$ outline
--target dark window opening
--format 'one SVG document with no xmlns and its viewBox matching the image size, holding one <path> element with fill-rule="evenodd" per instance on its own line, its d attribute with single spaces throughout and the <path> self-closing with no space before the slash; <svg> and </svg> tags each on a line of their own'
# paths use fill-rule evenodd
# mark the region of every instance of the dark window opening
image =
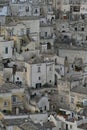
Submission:
<svg viewBox="0 0 87 130">
<path fill-rule="evenodd" d="M 45 32 L 45 37 L 47 37 L 47 32 Z"/>
<path fill-rule="evenodd" d="M 26 12 L 29 12 L 29 7 L 26 7 Z"/>
<path fill-rule="evenodd" d="M 77 31 L 77 27 L 75 27 L 75 31 Z"/>
<path fill-rule="evenodd" d="M 46 106 L 44 106 L 44 110 L 46 110 Z"/>
<path fill-rule="evenodd" d="M 86 39 L 87 41 L 87 37 L 86 35 Z"/>
<path fill-rule="evenodd" d="M 66 30 L 62 30 L 63 34 L 65 31 Z"/>
<path fill-rule="evenodd" d="M 8 54 L 8 47 L 6 47 L 5 50 L 5 54 Z"/>
<path fill-rule="evenodd" d="M 66 130 L 68 130 L 68 124 L 66 124 Z"/>
<path fill-rule="evenodd" d="M 41 80 L 41 77 L 38 77 L 39 80 Z"/>
<path fill-rule="evenodd" d="M 50 80 L 49 82 L 51 83 L 53 81 Z"/>
<path fill-rule="evenodd" d="M 57 59 L 55 59 L 55 65 L 57 65 Z"/>
<path fill-rule="evenodd" d="M 38 66 L 38 72 L 42 71 L 41 70 L 40 66 L 39 68 Z"/>
<path fill-rule="evenodd" d="M 83 26 L 81 30 L 84 31 L 84 30 Z"/>
<path fill-rule="evenodd" d="M 27 28 L 26 33 L 28 36 L 30 33 L 30 28 Z"/>
<path fill-rule="evenodd" d="M 63 102 L 63 98 L 62 96 L 60 101 Z"/>
<path fill-rule="evenodd" d="M 51 49 L 51 43 L 48 42 L 47 45 L 47 49 Z"/>
<path fill-rule="evenodd" d="M 27 72 L 27 68 L 25 68 L 25 72 Z"/>
<path fill-rule="evenodd" d="M 5 79 L 8 81 L 9 81 L 9 78 Z"/>
<path fill-rule="evenodd" d="M 64 39 L 67 39 L 69 37 L 66 35 L 64 35 Z"/>
<path fill-rule="evenodd" d="M 36 10 L 35 8 L 35 14 L 39 13 L 38 12 L 37 8 Z"/>
<path fill-rule="evenodd" d="M 17 80 L 19 80 L 19 77 L 17 77 Z"/>
<path fill-rule="evenodd" d="M 36 86 L 36 88 L 41 88 L 42 84 L 41 86 L 41 83 L 37 83 Z"/>
<path fill-rule="evenodd" d="M 17 101 L 15 100 L 17 100 L 15 95 L 12 96 L 12 101 L 15 102 Z"/>
<path fill-rule="evenodd" d="M 4 105 L 5 106 L 9 105 L 8 104 L 5 100 Z"/>
<path fill-rule="evenodd" d="M 70 125 L 70 129 L 72 129 L 72 125 Z"/>
</svg>

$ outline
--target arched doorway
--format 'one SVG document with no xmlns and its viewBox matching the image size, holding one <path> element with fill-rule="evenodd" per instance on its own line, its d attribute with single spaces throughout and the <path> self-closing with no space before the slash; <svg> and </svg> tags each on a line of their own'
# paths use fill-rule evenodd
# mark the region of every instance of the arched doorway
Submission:
<svg viewBox="0 0 87 130">
<path fill-rule="evenodd" d="M 51 49 L 51 43 L 48 42 L 47 45 L 47 49 Z"/>
<path fill-rule="evenodd" d="M 54 18 L 53 16 L 51 19 L 51 23 L 54 19 Z"/>
</svg>

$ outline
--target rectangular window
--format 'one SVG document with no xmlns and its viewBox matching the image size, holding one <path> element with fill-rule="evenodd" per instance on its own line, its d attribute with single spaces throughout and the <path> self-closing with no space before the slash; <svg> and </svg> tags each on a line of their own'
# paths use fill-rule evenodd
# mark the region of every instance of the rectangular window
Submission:
<svg viewBox="0 0 87 130">
<path fill-rule="evenodd" d="M 51 83 L 51 80 L 48 82 Z"/>
<path fill-rule="evenodd" d="M 66 130 L 68 130 L 68 124 L 66 124 Z"/>
<path fill-rule="evenodd" d="M 80 12 L 80 6 L 74 6 L 73 9 L 74 12 Z"/>
<path fill-rule="evenodd" d="M 5 54 L 8 54 L 8 47 L 6 47 L 5 50 Z"/>
<path fill-rule="evenodd" d="M 77 27 L 75 27 L 75 31 L 77 31 Z"/>
<path fill-rule="evenodd" d="M 30 33 L 30 28 L 27 28 L 26 30 L 26 34 L 29 35 Z"/>
<path fill-rule="evenodd" d="M 17 77 L 17 80 L 19 80 L 19 77 Z"/>
<path fill-rule="evenodd" d="M 55 59 L 55 65 L 57 65 L 57 59 Z"/>
<path fill-rule="evenodd" d="M 36 15 L 38 12 L 38 10 L 36 8 L 34 12 Z"/>
<path fill-rule="evenodd" d="M 72 129 L 72 125 L 70 125 L 70 129 Z"/>
<path fill-rule="evenodd" d="M 4 106 L 8 106 L 8 102 L 6 100 L 4 103 Z"/>
<path fill-rule="evenodd" d="M 39 80 L 41 80 L 41 77 L 38 77 Z"/>
<path fill-rule="evenodd" d="M 13 31 L 9 31 L 9 35 L 12 36 L 13 36 Z"/>
<path fill-rule="evenodd" d="M 40 72 L 41 71 L 39 66 L 38 68 L 38 72 Z"/>
<path fill-rule="evenodd" d="M 71 103 L 74 103 L 74 98 L 71 97 Z"/>
<path fill-rule="evenodd" d="M 84 27 L 83 26 L 81 30 L 84 31 Z"/>
<path fill-rule="evenodd" d="M 14 94 L 12 97 L 12 102 L 16 102 L 17 100 L 17 98 Z"/>
<path fill-rule="evenodd" d="M 47 32 L 45 32 L 45 37 L 47 37 Z"/>
<path fill-rule="evenodd" d="M 60 102 L 63 102 L 63 97 L 61 97 Z"/>
<path fill-rule="evenodd" d="M 50 66 L 49 71 L 52 71 L 52 67 L 51 68 Z"/>
<path fill-rule="evenodd" d="M 21 35 L 24 35 L 24 29 L 22 27 L 21 31 Z"/>
<path fill-rule="evenodd" d="M 86 35 L 86 39 L 87 41 L 87 37 Z"/>
<path fill-rule="evenodd" d="M 22 6 L 19 6 L 19 9 L 22 9 Z"/>
<path fill-rule="evenodd" d="M 29 7 L 26 7 L 26 12 L 29 12 Z"/>
<path fill-rule="evenodd" d="M 27 72 L 27 68 L 25 68 L 25 72 Z"/>
</svg>

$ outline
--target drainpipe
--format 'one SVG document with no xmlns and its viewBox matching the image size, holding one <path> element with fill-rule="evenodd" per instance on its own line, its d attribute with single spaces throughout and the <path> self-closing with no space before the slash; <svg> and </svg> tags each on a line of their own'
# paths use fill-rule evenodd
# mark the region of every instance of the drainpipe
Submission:
<svg viewBox="0 0 87 130">
<path fill-rule="evenodd" d="M 30 78 L 31 84 L 31 88 L 32 86 L 32 65 L 30 66 L 31 70 L 30 73 L 31 71 L 30 75 L 31 79 Z"/>
<path fill-rule="evenodd" d="M 56 0 L 55 1 L 55 10 L 56 8 Z"/>
<path fill-rule="evenodd" d="M 16 65 L 13 65 L 13 84 L 15 81 L 15 75 L 17 67 Z"/>
<path fill-rule="evenodd" d="M 0 23 L 0 36 L 1 34 L 1 21 Z"/>
<path fill-rule="evenodd" d="M 46 65 L 46 84 L 47 82 L 47 63 Z"/>
</svg>

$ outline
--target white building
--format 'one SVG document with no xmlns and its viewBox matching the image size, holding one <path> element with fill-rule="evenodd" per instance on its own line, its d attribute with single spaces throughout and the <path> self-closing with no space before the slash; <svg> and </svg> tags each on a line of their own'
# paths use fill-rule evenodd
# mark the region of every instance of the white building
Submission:
<svg viewBox="0 0 87 130">
<path fill-rule="evenodd" d="M 11 36 L 21 36 L 26 35 L 26 25 L 24 23 L 20 22 L 14 22 L 10 23 L 10 24 L 6 26 L 6 34 L 4 35 Z"/>
<path fill-rule="evenodd" d="M 87 14 L 87 2 L 86 4 L 82 4 L 80 7 L 80 13 L 83 14 Z"/>
<path fill-rule="evenodd" d="M 20 16 L 31 16 L 32 12 L 32 7 L 31 3 L 23 2 L 25 3 L 19 3 L 19 7 L 18 14 Z"/>
<path fill-rule="evenodd" d="M 68 12 L 66 11 L 70 11 L 70 7 L 69 0 L 62 0 L 61 3 L 61 11 Z"/>
<path fill-rule="evenodd" d="M 26 71 L 26 81 L 29 86 L 30 87 L 31 87 L 35 88 L 40 87 L 45 84 L 47 83 L 53 85 L 54 85 L 55 80 L 54 79 L 55 68 L 55 64 L 54 61 L 50 60 L 47 58 L 47 60 L 43 60 L 43 57 L 42 59 L 40 58 L 41 59 L 37 58 L 33 58 L 27 63 L 25 63 Z"/>
<path fill-rule="evenodd" d="M 77 58 L 82 58 L 83 62 L 83 63 L 87 63 L 87 55 L 86 57 L 87 53 L 86 49 L 73 48 L 71 47 L 69 48 L 60 48 L 59 51 L 59 56 L 64 58 L 67 57 L 70 63 L 74 62 L 74 60 L 77 56 Z"/>
<path fill-rule="evenodd" d="M 51 17 L 49 17 L 47 19 L 46 18 L 42 18 L 40 19 L 40 41 L 43 44 L 44 43 L 47 44 L 47 49 L 52 49 L 54 43 L 54 39 L 55 39 L 55 34 L 54 34 L 54 24 L 52 22 L 53 19 L 56 19 L 54 17 L 51 18 Z M 53 18 L 53 19 L 52 18 Z"/>
<path fill-rule="evenodd" d="M 21 0 L 12 0 L 10 3 L 11 8 L 12 12 L 13 15 L 24 16 L 39 16 L 40 14 L 40 10 L 39 1 L 35 1 Z M 15 10 L 16 7 L 17 10 Z M 16 6 L 15 7 L 15 5 L 16 5 Z"/>
<path fill-rule="evenodd" d="M 23 2 L 27 1 L 25 0 L 11 0 L 11 3 Z"/>
<path fill-rule="evenodd" d="M 57 59 L 55 61 L 56 66 L 55 67 L 56 74 L 58 75 L 57 78 L 61 78 L 59 77 L 64 76 L 64 58 L 60 57 L 57 56 Z"/>
<path fill-rule="evenodd" d="M 13 54 L 14 41 L 13 40 L 9 41 L 7 41 L 2 38 L 0 38 L 0 57 L 4 59 L 8 58 L 12 58 Z"/>
<path fill-rule="evenodd" d="M 7 16 L 11 14 L 9 6 L 4 6 L 0 7 L 0 16 Z"/>
<path fill-rule="evenodd" d="M 41 98 L 38 103 L 38 106 L 40 110 L 44 111 L 48 111 L 49 109 L 49 105 L 48 96 L 45 96 L 41 97 Z"/>
<path fill-rule="evenodd" d="M 26 30 L 29 34 L 30 38 L 34 40 L 36 43 L 36 48 L 39 44 L 40 38 L 39 37 L 40 27 L 39 18 L 34 17 L 30 18 L 32 17 L 28 18 L 26 17 L 24 18 L 25 17 L 21 18 L 21 22 L 25 24 L 26 26 Z"/>
<path fill-rule="evenodd" d="M 27 17 L 21 17 L 19 22 L 14 22 L 8 23 L 10 24 L 5 27 L 2 27 L 2 31 L 1 33 L 7 37 L 14 39 L 16 42 L 15 41 L 16 47 L 18 52 L 20 52 L 20 49 L 24 50 L 28 48 L 29 48 L 29 51 L 31 47 L 32 48 L 36 47 L 36 49 L 39 45 L 39 29 L 40 31 L 39 23 L 39 19 L 37 18 L 32 17 L 34 18 L 29 17 L 31 18 Z M 22 44 L 26 45 L 27 46 L 23 48 L 19 45 Z M 29 45 L 28 42 L 29 44 L 32 40 L 34 42 Z"/>
<path fill-rule="evenodd" d="M 60 10 L 65 12 L 70 11 L 70 7 L 69 0 L 54 0 L 53 3 L 54 8 L 56 9 L 60 9 Z"/>
</svg>

